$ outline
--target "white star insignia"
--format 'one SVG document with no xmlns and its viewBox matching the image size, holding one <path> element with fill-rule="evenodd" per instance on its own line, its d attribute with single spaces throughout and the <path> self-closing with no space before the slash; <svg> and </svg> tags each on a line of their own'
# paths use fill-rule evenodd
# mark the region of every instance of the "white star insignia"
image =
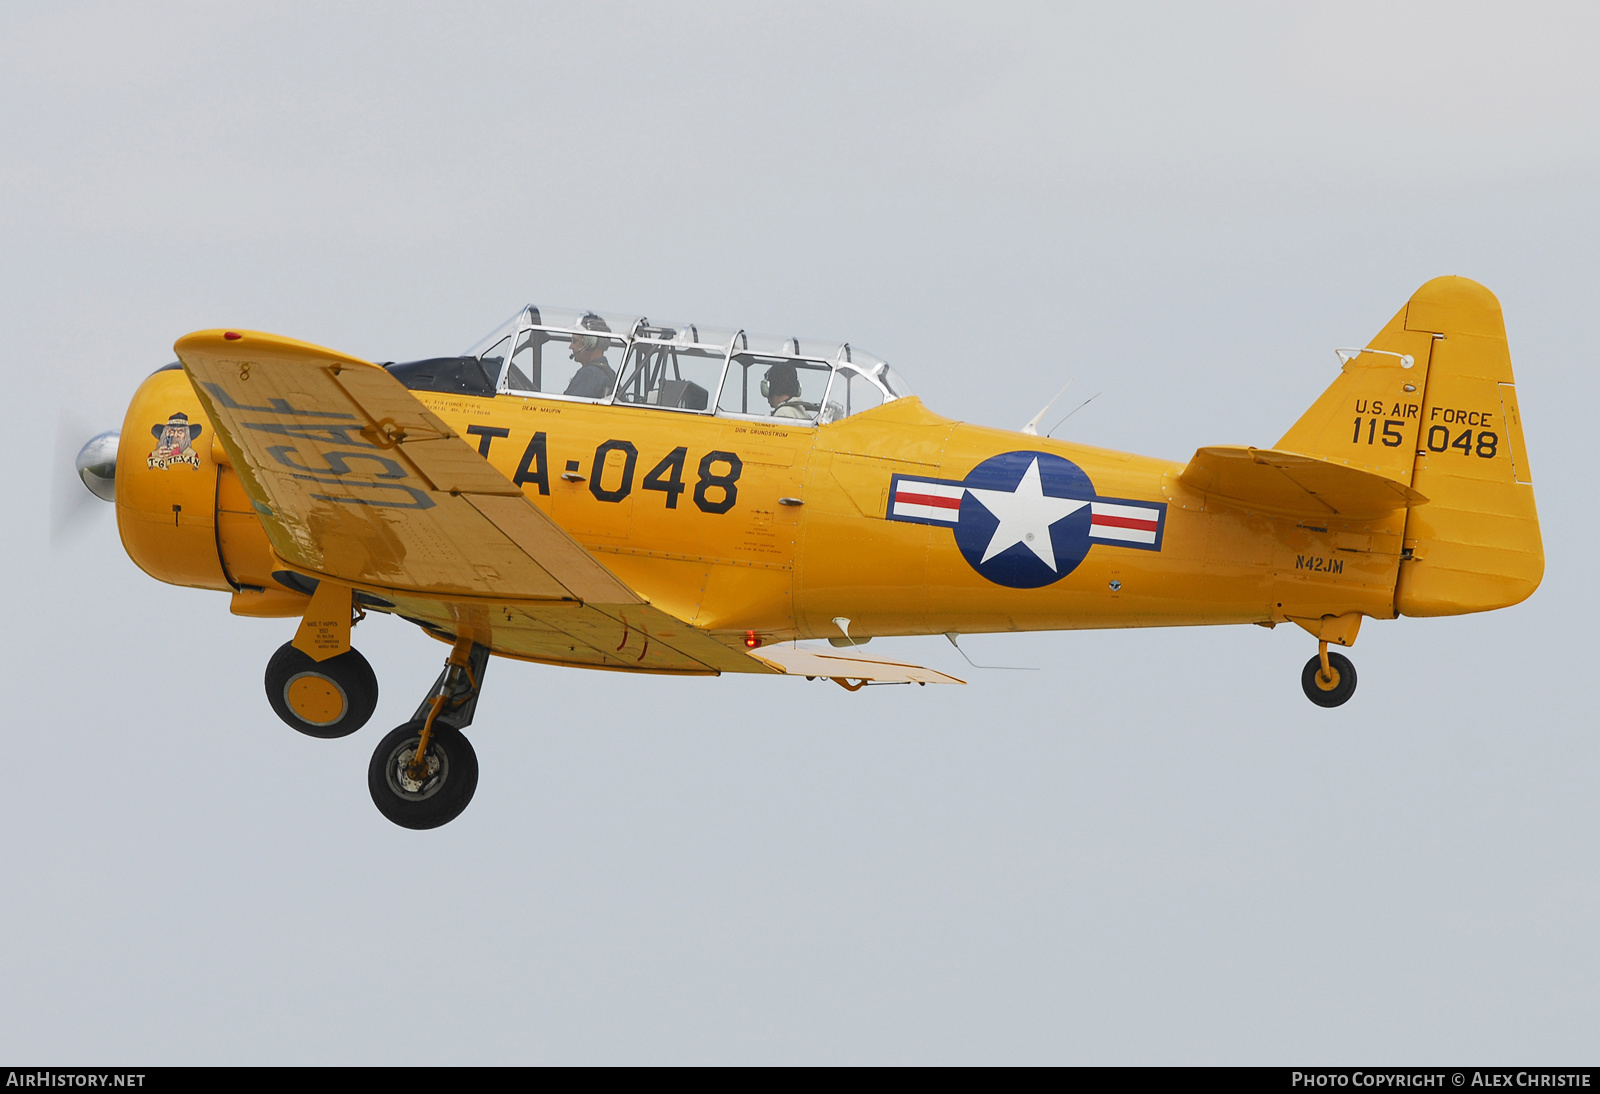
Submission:
<svg viewBox="0 0 1600 1094">
<path fill-rule="evenodd" d="M 1023 544 L 1055 572 L 1057 568 L 1049 527 L 1087 505 L 1087 501 L 1053 497 L 1043 494 L 1038 461 L 1036 456 L 1013 492 L 967 487 L 967 491 L 1000 521 L 980 562 L 986 562 L 1018 543 Z"/>
</svg>

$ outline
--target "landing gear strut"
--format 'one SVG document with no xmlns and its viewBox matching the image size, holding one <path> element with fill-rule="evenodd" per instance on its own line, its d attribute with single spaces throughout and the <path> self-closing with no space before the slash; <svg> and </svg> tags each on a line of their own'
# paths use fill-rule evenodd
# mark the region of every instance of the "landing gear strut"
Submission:
<svg viewBox="0 0 1600 1094">
<path fill-rule="evenodd" d="M 490 651 L 465 639 L 457 641 L 433 690 L 416 711 L 412 720 L 390 732 L 378 745 L 369 764 L 369 790 L 379 811 L 396 825 L 417 830 L 436 828 L 454 819 L 469 805 L 478 781 L 478 760 L 462 730 L 471 723 Z"/>
<path fill-rule="evenodd" d="M 1357 683 L 1356 671 L 1351 661 L 1341 654 L 1329 652 L 1327 641 L 1320 641 L 1318 655 L 1309 660 L 1302 673 L 1302 687 L 1307 697 L 1315 704 L 1328 708 L 1340 706 L 1349 700 L 1354 693 Z"/>
</svg>

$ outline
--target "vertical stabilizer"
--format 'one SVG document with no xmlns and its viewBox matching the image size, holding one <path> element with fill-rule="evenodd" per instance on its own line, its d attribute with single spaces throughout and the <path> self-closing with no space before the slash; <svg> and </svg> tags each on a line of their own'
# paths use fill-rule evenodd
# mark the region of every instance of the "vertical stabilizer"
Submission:
<svg viewBox="0 0 1600 1094">
<path fill-rule="evenodd" d="M 1543 552 L 1500 304 L 1485 287 L 1465 278 L 1444 277 L 1427 282 L 1363 350 L 1346 361 L 1342 373 L 1275 447 L 1280 450 L 1356 467 L 1402 483 L 1429 500 L 1406 510 L 1395 607 L 1399 614 L 1416 616 L 1461 614 L 1513 605 L 1531 595 L 1543 575 Z M 1386 522 L 1399 532 L 1398 515 Z"/>
<path fill-rule="evenodd" d="M 1407 308 L 1403 308 L 1369 343 L 1365 350 L 1345 361 L 1341 375 L 1276 445 L 1276 449 L 1340 463 L 1377 474 L 1411 487 L 1433 339 L 1430 333 L 1407 328 Z"/>
</svg>

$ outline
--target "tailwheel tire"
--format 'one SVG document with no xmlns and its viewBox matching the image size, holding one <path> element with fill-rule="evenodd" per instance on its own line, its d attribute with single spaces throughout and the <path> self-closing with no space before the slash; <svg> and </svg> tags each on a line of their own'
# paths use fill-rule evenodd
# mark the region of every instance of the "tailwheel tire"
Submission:
<svg viewBox="0 0 1600 1094">
<path fill-rule="evenodd" d="M 378 682 L 369 662 L 355 649 L 322 661 L 316 661 L 287 642 L 271 658 L 265 671 L 265 686 L 268 700 L 276 714 L 290 727 L 309 736 L 326 739 L 339 738 L 355 732 L 367 722 L 376 708 L 378 697 Z"/>
<path fill-rule="evenodd" d="M 407 829 L 424 830 L 442 826 L 457 817 L 469 805 L 478 783 L 479 763 L 470 742 L 460 731 L 436 722 L 430 735 L 423 771 L 412 771 L 411 764 L 422 736 L 423 722 L 417 721 L 400 726 L 385 736 L 375 750 L 369 768 L 369 791 L 378 810 L 390 821 Z"/>
<path fill-rule="evenodd" d="M 1356 671 L 1351 661 L 1341 654 L 1330 651 L 1328 655 L 1329 665 L 1334 678 L 1330 681 L 1323 677 L 1320 655 L 1312 657 L 1302 672 L 1302 687 L 1307 697 L 1315 704 L 1328 708 L 1340 706 L 1349 700 L 1355 691 L 1357 683 Z"/>
</svg>

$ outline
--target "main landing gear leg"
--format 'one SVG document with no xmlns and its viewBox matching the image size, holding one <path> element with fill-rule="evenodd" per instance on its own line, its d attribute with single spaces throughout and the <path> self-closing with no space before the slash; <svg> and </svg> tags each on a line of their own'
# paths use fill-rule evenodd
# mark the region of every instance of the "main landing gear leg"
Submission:
<svg viewBox="0 0 1600 1094">
<path fill-rule="evenodd" d="M 460 638 L 455 645 L 434 688 L 415 713 L 411 721 L 391 731 L 378 745 L 369 764 L 369 791 L 381 814 L 397 825 L 418 830 L 435 828 L 451 821 L 465 809 L 474 794 L 478 779 L 478 764 L 474 750 L 461 731 L 472 722 L 489 654 L 488 648 Z"/>
</svg>

